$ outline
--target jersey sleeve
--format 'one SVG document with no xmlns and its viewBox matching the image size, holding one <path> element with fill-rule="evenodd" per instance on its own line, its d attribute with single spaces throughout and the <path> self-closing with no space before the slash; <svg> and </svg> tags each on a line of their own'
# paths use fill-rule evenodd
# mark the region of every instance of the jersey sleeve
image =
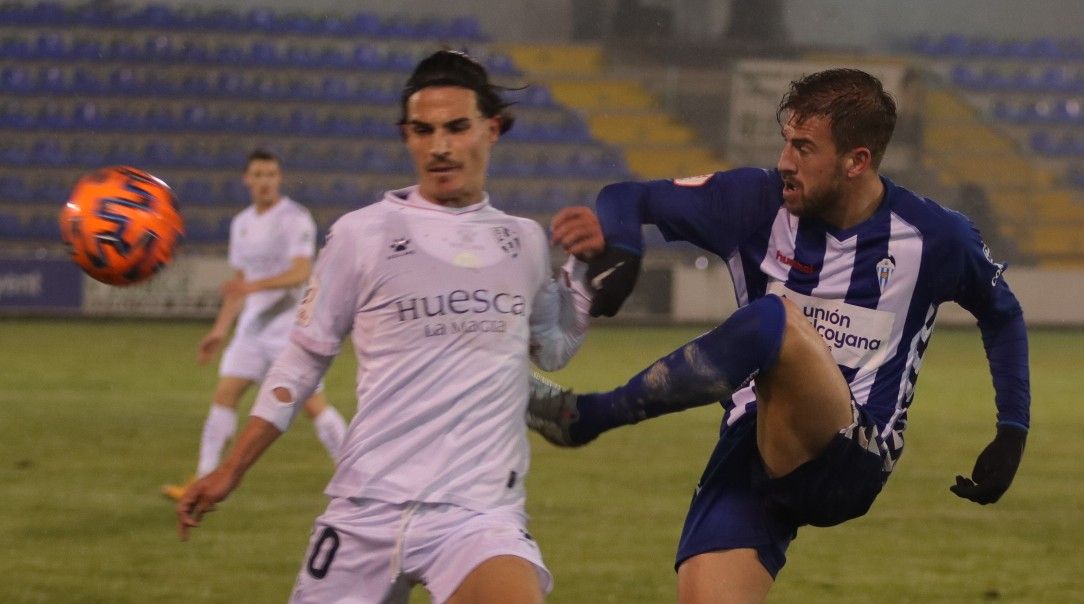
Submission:
<svg viewBox="0 0 1084 604">
<path fill-rule="evenodd" d="M 608 244 L 639 254 L 643 252 L 641 225 L 650 224 L 657 226 L 667 241 L 686 241 L 722 256 L 727 256 L 741 242 L 741 237 L 775 214 L 779 206 L 780 179 L 777 172 L 753 168 L 742 168 L 693 178 L 619 183 L 605 186 L 596 200 L 596 209 Z"/>
<path fill-rule="evenodd" d="M 961 215 L 955 214 L 959 221 L 958 232 L 963 244 L 960 276 L 953 299 L 977 318 L 993 381 L 999 424 L 1006 424 L 1028 429 L 1030 421 L 1030 394 L 1027 333 L 1022 310 L 1004 277 L 1006 264 L 995 262 L 990 251 L 975 228 Z"/>
<path fill-rule="evenodd" d="M 240 251 L 237 246 L 240 215 L 235 215 L 230 222 L 230 229 L 227 251 L 227 259 L 230 267 L 236 270 L 244 270 L 241 268 Z"/>
<path fill-rule="evenodd" d="M 297 319 L 291 335 L 291 340 L 310 352 L 324 356 L 337 355 L 342 341 L 351 330 L 359 302 L 363 281 L 361 252 L 358 247 L 364 239 L 352 231 L 349 224 L 341 220 L 331 227 L 326 243 L 317 260 L 307 288 L 297 313 Z"/>
<path fill-rule="evenodd" d="M 285 243 L 288 248 L 288 258 L 312 258 L 315 254 L 315 245 L 317 228 L 311 213 L 303 211 L 299 213 L 298 219 L 291 224 L 291 230 Z"/>
<path fill-rule="evenodd" d="M 530 318 L 530 336 L 529 353 L 532 361 L 541 369 L 551 371 L 563 367 L 580 348 L 588 327 L 591 295 L 586 283 L 586 265 L 570 256 L 555 278 L 550 275 L 549 251 L 541 228 L 535 228 L 532 248 L 537 250 L 538 266 L 541 284 L 534 297 Z"/>
</svg>

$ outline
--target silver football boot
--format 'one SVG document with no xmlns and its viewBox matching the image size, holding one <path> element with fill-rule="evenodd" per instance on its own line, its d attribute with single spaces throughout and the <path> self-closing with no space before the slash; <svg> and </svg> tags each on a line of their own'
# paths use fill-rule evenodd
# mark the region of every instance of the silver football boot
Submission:
<svg viewBox="0 0 1084 604">
<path fill-rule="evenodd" d="M 570 431 L 571 427 L 579 418 L 579 412 L 576 405 L 577 397 L 573 391 L 549 380 L 533 371 L 530 378 L 529 401 L 526 416 L 526 422 L 529 428 L 537 432 L 550 443 L 563 447 L 572 447 L 584 444 L 574 442 Z"/>
</svg>

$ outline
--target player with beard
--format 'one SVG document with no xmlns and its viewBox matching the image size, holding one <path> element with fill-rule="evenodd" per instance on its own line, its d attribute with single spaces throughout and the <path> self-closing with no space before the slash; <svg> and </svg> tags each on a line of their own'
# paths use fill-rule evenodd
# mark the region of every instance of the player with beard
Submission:
<svg viewBox="0 0 1084 604">
<path fill-rule="evenodd" d="M 588 275 L 597 289 L 591 314 L 614 315 L 634 286 L 643 251 L 641 224 L 656 224 L 667 239 L 689 241 L 727 261 L 740 307 L 722 324 L 656 362 L 614 391 L 577 396 L 543 380 L 533 382 L 529 422 L 550 441 L 563 446 L 583 445 L 611 428 L 719 400 L 725 409 L 719 439 L 692 499 L 676 556 L 679 602 L 747 602 L 764 600 L 784 563 L 787 548 L 802 525 L 831 526 L 865 514 L 889 477 L 903 449 L 907 414 L 939 304 L 954 300 L 977 317 L 996 392 L 996 436 L 980 454 L 970 477 L 957 476 L 952 493 L 980 504 L 994 503 L 1009 489 L 1022 456 L 1029 424 L 1030 393 L 1026 328 L 1020 306 L 979 235 L 967 218 L 898 186 L 877 173 L 895 125 L 895 104 L 877 79 L 859 70 L 833 69 L 793 81 L 777 112 L 784 144 L 775 170 L 744 168 L 689 179 L 620 183 L 604 187 L 597 200 L 598 223 L 587 208 L 566 209 L 555 220 L 553 238 L 569 251 L 590 259 Z"/>
</svg>

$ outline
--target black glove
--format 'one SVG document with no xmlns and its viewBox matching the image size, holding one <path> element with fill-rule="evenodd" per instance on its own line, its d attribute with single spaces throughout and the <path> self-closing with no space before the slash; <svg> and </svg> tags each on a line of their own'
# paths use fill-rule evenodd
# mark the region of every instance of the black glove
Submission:
<svg viewBox="0 0 1084 604">
<path fill-rule="evenodd" d="M 631 294 L 639 274 L 642 259 L 639 255 L 623 249 L 607 246 L 600 255 L 588 261 L 586 276 L 595 293 L 589 313 L 593 317 L 604 316 L 611 317 L 616 314 L 627 297 Z"/>
<path fill-rule="evenodd" d="M 957 474 L 956 484 L 949 488 L 956 495 L 983 505 L 996 502 L 1007 490 L 1012 482 L 1021 460 L 1026 443 L 1027 431 L 1017 427 L 1003 425 L 998 427 L 996 437 L 978 456 L 970 479 Z"/>
</svg>

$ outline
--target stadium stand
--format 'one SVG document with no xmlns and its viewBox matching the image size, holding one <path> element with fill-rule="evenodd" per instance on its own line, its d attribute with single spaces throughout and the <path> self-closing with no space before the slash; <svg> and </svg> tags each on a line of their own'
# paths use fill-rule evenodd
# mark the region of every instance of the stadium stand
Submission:
<svg viewBox="0 0 1084 604">
<path fill-rule="evenodd" d="M 267 7 L 206 9 L 91 2 L 79 6 L 44 1 L 33 3 L 0 3 L 0 156 L 6 167 L 0 186 L 3 245 L 59 246 L 54 215 L 78 176 L 103 165 L 128 164 L 148 169 L 174 186 L 188 222 L 190 250 L 220 248 L 227 239 L 228 220 L 248 199 L 237 175 L 249 150 L 264 146 L 281 154 L 287 167 L 286 192 L 312 208 L 322 229 L 342 213 L 374 200 L 382 189 L 412 183 L 412 167 L 398 139 L 398 90 L 418 59 L 440 47 L 464 48 L 483 61 L 499 83 L 509 85 L 518 124 L 494 151 L 490 188 L 499 207 L 544 218 L 562 205 L 588 202 L 602 184 L 630 176 L 621 150 L 597 140 L 577 111 L 557 101 L 545 86 L 526 81 L 513 59 L 494 47 L 473 17 L 442 20 L 389 18 L 363 12 L 319 17 Z"/>
<path fill-rule="evenodd" d="M 661 102 L 648 88 L 642 79 L 630 74 L 617 73 L 608 65 L 602 48 L 595 45 L 509 45 L 499 47 L 531 78 L 545 82 L 554 99 L 575 109 L 586 118 L 592 136 L 622 149 L 632 173 L 645 178 L 668 178 L 713 172 L 725 168 L 726 164 L 703 144 L 692 129 L 661 109 Z"/>
<path fill-rule="evenodd" d="M 1043 265 L 1084 265 L 1084 243 L 1078 235 L 1084 224 L 1084 117 L 1081 112 L 1084 90 L 1084 49 L 1078 39 L 995 40 L 951 34 L 938 37 L 923 36 L 911 41 L 907 49 L 930 72 L 937 75 L 942 87 L 928 95 L 925 111 L 926 125 L 924 142 L 928 165 L 936 167 L 943 181 L 952 185 L 970 183 L 982 187 L 1003 234 L 1013 240 L 1025 256 Z"/>
</svg>

